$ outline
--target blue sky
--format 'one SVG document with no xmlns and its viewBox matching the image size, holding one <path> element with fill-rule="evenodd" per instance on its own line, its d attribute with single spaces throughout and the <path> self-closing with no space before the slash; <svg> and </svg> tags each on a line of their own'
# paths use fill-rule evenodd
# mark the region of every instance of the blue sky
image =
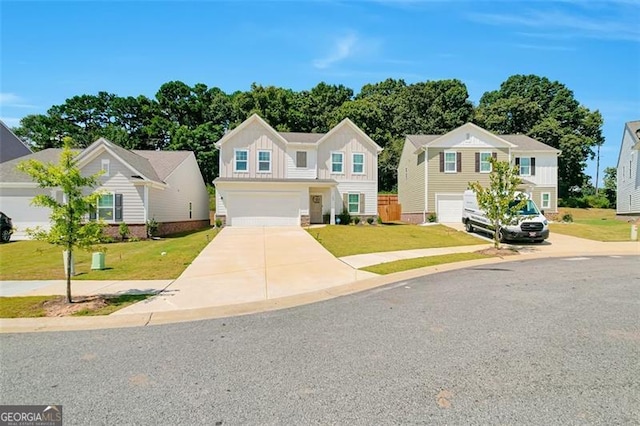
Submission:
<svg viewBox="0 0 640 426">
<path fill-rule="evenodd" d="M 106 91 L 123 96 L 143 94 L 152 98 L 162 83 L 173 80 L 219 87 L 227 93 L 249 89 L 252 82 L 301 90 L 310 89 L 321 81 L 349 86 L 357 93 L 364 84 L 400 77 L 408 83 L 457 77 L 465 83 L 475 104 L 485 91 L 498 89 L 501 82 L 513 74 L 535 74 L 564 83 L 587 108 L 600 110 L 605 120 L 601 167 L 615 166 L 625 121 L 640 119 L 640 0 L 488 1 L 367 0 L 353 1 L 136 1 L 86 1 L 0 1 L 1 37 L 0 118 L 12 127 L 25 115 L 40 113 L 72 96 Z M 586 170 L 595 177 L 595 161 Z"/>
</svg>

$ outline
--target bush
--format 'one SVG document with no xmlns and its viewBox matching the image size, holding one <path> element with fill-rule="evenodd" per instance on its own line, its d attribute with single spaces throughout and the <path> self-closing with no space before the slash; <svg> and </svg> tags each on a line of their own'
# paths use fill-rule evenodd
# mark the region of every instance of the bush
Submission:
<svg viewBox="0 0 640 426">
<path fill-rule="evenodd" d="M 383 222 L 380 216 L 378 216 L 377 219 L 377 223 L 379 224 L 383 224 Z"/>
<path fill-rule="evenodd" d="M 157 234 L 159 226 L 158 222 L 153 217 L 152 219 L 147 221 L 147 236 L 148 238 L 155 237 Z"/>
<path fill-rule="evenodd" d="M 368 217 L 367 219 L 367 223 L 370 225 L 372 225 L 374 221 L 374 218 L 372 217 Z"/>
<path fill-rule="evenodd" d="M 351 215 L 348 211 L 347 208 L 343 208 L 342 212 L 338 215 L 338 217 L 340 220 L 340 224 L 345 225 L 349 225 L 351 222 Z"/>
<path fill-rule="evenodd" d="M 437 215 L 434 213 L 430 213 L 427 218 L 428 222 L 433 223 L 437 221 Z"/>
<path fill-rule="evenodd" d="M 215 223 L 216 228 L 221 228 L 222 226 L 222 221 L 221 219 L 217 219 L 216 218 Z"/>
<path fill-rule="evenodd" d="M 606 196 L 600 195 L 589 195 L 584 197 L 584 199 L 588 207 L 595 208 L 603 208 L 605 209 L 610 207 L 610 205 L 609 201 Z"/>
<path fill-rule="evenodd" d="M 128 239 L 129 242 L 136 242 L 140 241 L 140 238 L 136 237 L 138 236 L 133 236 Z"/>
<path fill-rule="evenodd" d="M 573 222 L 573 217 L 571 213 L 564 213 L 562 217 L 562 222 Z"/>
<path fill-rule="evenodd" d="M 128 236 L 129 236 L 130 232 L 128 225 L 124 222 L 120 223 L 118 230 L 120 236 L 123 242 Z"/>
<path fill-rule="evenodd" d="M 355 225 L 357 225 L 361 222 L 361 218 L 357 216 L 355 217 L 354 217 L 353 221 Z"/>
</svg>

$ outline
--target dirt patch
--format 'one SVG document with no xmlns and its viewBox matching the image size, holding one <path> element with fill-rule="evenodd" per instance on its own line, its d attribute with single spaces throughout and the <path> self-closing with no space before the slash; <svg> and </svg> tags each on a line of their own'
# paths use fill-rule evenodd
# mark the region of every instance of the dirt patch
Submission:
<svg viewBox="0 0 640 426">
<path fill-rule="evenodd" d="M 451 400 L 453 396 L 452 392 L 448 390 L 444 389 L 439 392 L 436 396 L 436 401 L 437 405 L 441 408 L 447 409 L 451 408 Z"/>
<path fill-rule="evenodd" d="M 501 247 L 499 250 L 494 247 L 489 248 L 477 251 L 475 252 L 477 253 L 489 256 L 499 257 L 510 256 L 520 254 L 517 250 L 510 248 Z"/>
<path fill-rule="evenodd" d="M 65 297 L 61 297 L 51 300 L 45 301 L 43 305 L 46 317 L 55 317 L 70 316 L 77 312 L 85 310 L 93 311 L 104 307 L 108 305 L 108 301 L 104 296 L 98 295 L 92 296 L 77 296 L 73 298 L 74 303 L 68 304 Z"/>
</svg>

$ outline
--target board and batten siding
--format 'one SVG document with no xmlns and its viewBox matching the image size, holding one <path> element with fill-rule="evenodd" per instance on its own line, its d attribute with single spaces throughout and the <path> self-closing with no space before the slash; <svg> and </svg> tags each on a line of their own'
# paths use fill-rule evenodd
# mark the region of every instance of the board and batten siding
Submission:
<svg viewBox="0 0 640 426">
<path fill-rule="evenodd" d="M 553 153 L 534 152 L 518 151 L 513 148 L 511 153 L 512 159 L 512 164 L 515 164 L 515 158 L 522 157 L 535 158 L 535 175 L 527 176 L 523 176 L 523 178 L 536 184 L 536 185 L 547 186 L 557 186 L 558 175 L 557 168 L 557 155 Z"/>
<path fill-rule="evenodd" d="M 299 148 L 288 146 L 286 153 L 286 178 L 295 179 L 315 179 L 317 175 L 317 150 L 310 148 Z M 296 159 L 298 151 L 303 151 L 307 153 L 307 168 L 300 168 L 296 167 Z"/>
<path fill-rule="evenodd" d="M 109 176 L 103 175 L 97 179 L 100 183 L 96 190 L 122 194 L 123 198 L 123 222 L 130 224 L 145 224 L 143 192 L 143 187 L 134 185 L 130 180 L 134 172 L 117 159 L 107 152 L 103 152 L 84 166 L 82 169 L 82 175 L 92 175 L 99 172 L 102 168 L 102 160 L 109 160 Z M 117 223 L 114 221 L 105 221 L 108 223 Z"/>
<path fill-rule="evenodd" d="M 365 195 L 364 212 L 360 215 L 375 216 L 378 214 L 377 209 L 377 181 L 371 182 L 340 182 L 336 189 L 337 193 L 335 196 L 335 209 L 336 215 L 341 213 L 343 208 L 343 195 L 350 193 L 357 193 Z"/>
<path fill-rule="evenodd" d="M 636 143 L 635 136 L 627 124 L 625 127 L 617 168 L 617 203 L 616 210 L 617 214 L 640 214 L 640 150 L 634 150 L 633 147 Z"/>
<path fill-rule="evenodd" d="M 227 178 L 245 178 L 280 179 L 285 177 L 287 167 L 286 152 L 286 146 L 273 131 L 258 123 L 252 123 L 223 144 L 220 148 L 220 160 L 219 176 Z M 248 172 L 234 172 L 234 151 L 237 149 L 244 149 L 248 150 Z M 258 150 L 271 150 L 271 172 L 267 173 L 261 172 L 257 173 L 258 163 L 257 165 Z"/>
<path fill-rule="evenodd" d="M 153 218 L 159 222 L 171 222 L 197 220 L 207 220 L 209 216 L 208 193 L 194 154 L 190 153 L 188 157 L 164 180 L 167 185 L 164 189 L 150 188 L 149 193 L 149 219 Z M 189 203 L 191 203 L 192 218 L 189 217 Z"/>
<path fill-rule="evenodd" d="M 327 139 L 318 146 L 318 179 L 333 179 L 339 182 L 346 181 L 360 181 L 365 182 L 372 181 L 377 182 L 378 176 L 377 151 L 375 147 L 367 141 L 365 141 L 353 130 L 345 125 L 334 133 Z M 343 159 L 343 174 L 331 173 L 331 152 L 341 152 L 344 154 Z M 364 153 L 364 174 L 352 174 L 352 153 Z"/>
<path fill-rule="evenodd" d="M 499 161 L 508 161 L 509 157 L 508 148 L 489 147 L 485 148 L 468 148 L 454 147 L 450 148 L 428 148 L 427 153 L 427 184 L 428 196 L 427 200 L 426 211 L 432 212 L 436 211 L 435 193 L 462 194 L 469 187 L 469 183 L 478 181 L 482 186 L 489 186 L 489 173 L 479 173 L 475 171 L 475 154 L 478 152 L 495 152 L 497 155 L 496 159 Z M 446 151 L 457 152 L 461 154 L 461 169 L 455 173 L 446 173 L 440 171 L 440 153 Z"/>
<path fill-rule="evenodd" d="M 424 153 L 417 155 L 415 154 L 416 148 L 410 141 L 406 140 L 402 151 L 397 173 L 398 179 L 398 202 L 401 204 L 403 213 L 421 213 L 425 211 L 425 200 L 426 190 L 425 183 L 426 157 Z"/>
</svg>

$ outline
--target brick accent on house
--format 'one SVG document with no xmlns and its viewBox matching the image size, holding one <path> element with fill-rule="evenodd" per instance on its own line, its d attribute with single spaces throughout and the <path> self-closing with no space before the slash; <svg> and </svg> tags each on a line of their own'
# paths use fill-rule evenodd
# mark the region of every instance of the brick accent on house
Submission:
<svg viewBox="0 0 640 426">
<path fill-rule="evenodd" d="M 220 220 L 222 223 L 223 228 L 225 225 L 226 227 L 226 215 L 220 215 L 216 214 L 215 216 L 215 220 Z M 215 222 L 214 223 L 215 225 Z"/>
<path fill-rule="evenodd" d="M 421 213 L 402 213 L 401 218 L 402 221 L 407 223 L 416 224 L 420 224 L 425 222 L 425 218 L 429 216 L 429 213 L 425 214 Z"/>
<path fill-rule="evenodd" d="M 310 216 L 308 215 L 301 215 L 300 219 L 300 223 L 302 227 L 310 226 Z"/>
<path fill-rule="evenodd" d="M 202 229 L 210 226 L 209 220 L 198 220 L 196 221 L 166 222 L 158 224 L 158 236 L 168 235 L 177 233 Z M 147 230 L 145 224 L 128 224 L 129 232 L 129 237 L 136 237 L 140 239 L 147 239 Z M 118 240 L 120 239 L 119 230 L 119 224 L 109 224 L 103 229 L 103 234 Z"/>
</svg>

